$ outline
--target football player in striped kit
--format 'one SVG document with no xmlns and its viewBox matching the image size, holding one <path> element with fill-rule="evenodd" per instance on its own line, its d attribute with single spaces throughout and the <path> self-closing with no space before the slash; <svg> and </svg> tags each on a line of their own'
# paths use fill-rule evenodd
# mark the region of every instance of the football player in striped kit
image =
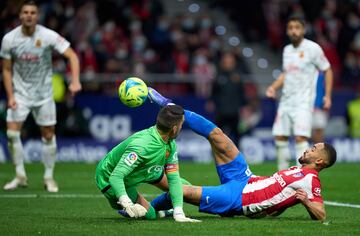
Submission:
<svg viewBox="0 0 360 236">
<path fill-rule="evenodd" d="M 81 90 L 81 85 L 79 81 L 79 61 L 69 42 L 54 31 L 41 25 L 37 24 L 39 17 L 39 11 L 36 1 L 24 1 L 21 7 L 19 17 L 22 24 L 5 35 L 2 40 L 0 55 L 3 59 L 3 75 L 4 85 L 7 95 L 7 134 L 9 151 L 15 165 L 15 170 L 16 174 L 15 178 L 4 186 L 4 190 L 13 190 L 19 187 L 27 187 L 27 177 L 24 166 L 24 152 L 20 136 L 20 133 L 23 123 L 31 111 L 36 123 L 40 128 L 42 139 L 42 157 L 45 168 L 44 179 L 44 184 L 47 191 L 52 192 L 58 192 L 58 186 L 54 179 L 53 174 L 56 158 L 56 139 L 55 135 L 56 113 L 55 103 L 53 99 L 52 80 L 52 59 L 51 54 L 53 49 L 60 53 L 69 60 L 71 68 L 71 81 L 69 85 L 69 91 L 73 95 Z"/>
<path fill-rule="evenodd" d="M 318 176 L 318 172 L 333 165 L 336 161 L 336 151 L 330 144 L 324 143 L 319 143 L 308 149 L 300 156 L 298 160 L 302 167 L 296 166 L 283 170 L 277 172 L 271 176 L 257 176 L 253 175 L 246 162 L 244 156 L 238 149 L 236 145 L 214 124 L 202 116 L 191 111 L 185 109 L 185 121 L 193 131 L 208 139 L 211 146 L 215 161 L 217 171 L 221 184 L 218 186 L 193 186 L 183 185 L 184 200 L 189 203 L 199 206 L 199 211 L 214 214 L 225 216 L 243 215 L 256 218 L 263 217 L 270 215 L 277 216 L 286 210 L 286 209 L 299 203 L 303 204 L 309 213 L 312 219 L 319 220 L 325 220 L 326 214 L 321 193 L 321 184 Z M 171 201 L 169 194 L 165 193 L 152 200 L 151 205 L 158 211 L 172 208 Z M 149 98 L 161 106 L 166 105 L 171 101 L 149 87 Z"/>
</svg>

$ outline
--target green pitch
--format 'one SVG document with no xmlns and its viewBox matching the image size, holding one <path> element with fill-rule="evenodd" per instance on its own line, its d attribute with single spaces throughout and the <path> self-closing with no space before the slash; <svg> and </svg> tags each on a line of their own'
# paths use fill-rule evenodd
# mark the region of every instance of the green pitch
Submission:
<svg viewBox="0 0 360 236">
<path fill-rule="evenodd" d="M 55 176 L 60 188 L 60 193 L 52 194 L 45 192 L 42 183 L 43 166 L 39 164 L 26 165 L 29 181 L 29 187 L 11 192 L 0 191 L 0 235 L 116 235 L 199 235 L 321 235 L 360 235 L 360 164 L 338 164 L 320 174 L 322 182 L 323 196 L 326 201 L 352 204 L 351 207 L 344 207 L 327 205 L 326 208 L 329 222 L 325 224 L 319 222 L 311 221 L 305 209 L 301 205 L 287 210 L 284 214 L 277 218 L 251 219 L 243 217 L 227 218 L 199 213 L 195 207 L 186 204 L 185 209 L 187 215 L 201 220 L 204 222 L 194 224 L 188 223 L 184 224 L 176 223 L 170 218 L 153 221 L 137 220 L 131 220 L 123 218 L 110 208 L 106 200 L 97 190 L 94 183 L 95 164 L 58 163 L 56 167 Z M 212 185 L 219 184 L 213 164 L 206 165 L 187 163 L 181 163 L 181 175 L 198 185 Z M 13 177 L 13 167 L 9 164 L 0 164 L 0 180 L 1 190 L 4 183 Z M 270 163 L 250 167 L 254 173 L 260 175 L 271 175 L 275 170 L 275 164 Z M 151 199 L 160 192 L 152 186 L 145 185 L 139 190 Z"/>
</svg>

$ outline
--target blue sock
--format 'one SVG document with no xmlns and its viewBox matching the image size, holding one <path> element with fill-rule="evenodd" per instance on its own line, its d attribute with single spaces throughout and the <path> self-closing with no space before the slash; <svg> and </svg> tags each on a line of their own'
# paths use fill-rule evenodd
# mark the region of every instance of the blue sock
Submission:
<svg viewBox="0 0 360 236">
<path fill-rule="evenodd" d="M 194 112 L 187 110 L 185 110 L 185 121 L 193 131 L 206 138 L 208 138 L 209 135 L 213 129 L 217 127 L 215 124 L 208 120 L 204 117 Z"/>
<path fill-rule="evenodd" d="M 163 193 L 150 202 L 151 206 L 157 211 L 164 210 L 168 210 L 173 208 L 170 195 L 168 194 L 170 193 Z"/>
</svg>

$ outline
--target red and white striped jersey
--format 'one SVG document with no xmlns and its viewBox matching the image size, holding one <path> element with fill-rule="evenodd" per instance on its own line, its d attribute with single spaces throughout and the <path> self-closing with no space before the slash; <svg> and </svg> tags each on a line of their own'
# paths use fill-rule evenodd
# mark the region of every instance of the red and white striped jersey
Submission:
<svg viewBox="0 0 360 236">
<path fill-rule="evenodd" d="M 243 210 L 244 215 L 251 217 L 260 217 L 283 211 L 287 208 L 299 203 L 299 202 L 294 196 L 297 189 L 302 189 L 306 191 L 310 201 L 323 203 L 323 200 L 321 194 L 321 186 L 317 171 L 305 168 L 300 168 L 295 166 L 285 170 L 277 171 L 273 176 L 252 176 L 243 190 L 242 198 Z"/>
</svg>

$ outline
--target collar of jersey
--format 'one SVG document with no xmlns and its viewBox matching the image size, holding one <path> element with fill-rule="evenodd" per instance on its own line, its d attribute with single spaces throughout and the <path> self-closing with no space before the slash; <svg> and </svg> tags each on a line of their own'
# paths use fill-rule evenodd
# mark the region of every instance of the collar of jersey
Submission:
<svg viewBox="0 0 360 236">
<path fill-rule="evenodd" d="M 155 125 L 151 127 L 152 131 L 151 131 L 157 139 L 161 142 L 166 145 L 167 144 L 162 138 L 160 134 Z"/>
</svg>

